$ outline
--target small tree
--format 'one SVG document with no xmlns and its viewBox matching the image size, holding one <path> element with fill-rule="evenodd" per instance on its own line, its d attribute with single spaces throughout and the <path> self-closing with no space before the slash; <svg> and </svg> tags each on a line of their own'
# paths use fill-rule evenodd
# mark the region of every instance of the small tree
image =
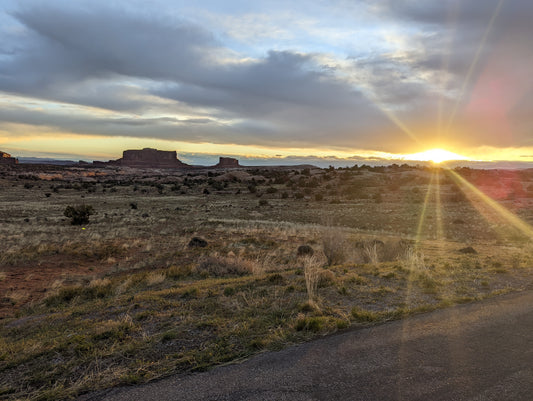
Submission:
<svg viewBox="0 0 533 401">
<path fill-rule="evenodd" d="M 67 206 L 64 212 L 64 216 L 71 218 L 71 225 L 81 225 L 89 223 L 89 216 L 95 214 L 93 207 L 89 205 L 81 204 L 83 205 L 71 206 Z"/>
</svg>

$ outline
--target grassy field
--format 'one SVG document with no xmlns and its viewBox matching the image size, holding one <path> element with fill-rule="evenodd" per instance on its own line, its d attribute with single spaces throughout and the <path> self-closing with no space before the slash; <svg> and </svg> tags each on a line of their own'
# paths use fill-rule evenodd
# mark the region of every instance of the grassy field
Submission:
<svg viewBox="0 0 533 401">
<path fill-rule="evenodd" d="M 122 384 L 140 383 L 174 373 L 200 370 L 352 327 L 361 326 L 528 288 L 532 284 L 533 260 L 532 232 L 533 172 L 455 170 L 402 166 L 343 169 L 247 169 L 231 171 L 153 171 L 33 166 L 0 169 L 0 399 L 67 400 L 85 392 Z M 95 211 L 88 224 L 72 225 L 64 213 L 67 206 L 90 205 Z"/>
</svg>

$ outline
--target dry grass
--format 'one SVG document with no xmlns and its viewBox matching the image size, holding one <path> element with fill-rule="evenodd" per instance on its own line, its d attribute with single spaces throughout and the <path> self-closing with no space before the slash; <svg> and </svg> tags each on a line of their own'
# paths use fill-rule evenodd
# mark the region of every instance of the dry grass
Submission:
<svg viewBox="0 0 533 401">
<path fill-rule="evenodd" d="M 258 268 L 257 264 L 252 261 L 238 257 L 212 256 L 204 256 L 200 258 L 197 268 L 200 273 L 206 273 L 213 276 L 242 275 L 253 274 Z"/>
<path fill-rule="evenodd" d="M 426 266 L 424 260 L 424 256 L 422 252 L 412 247 L 407 249 L 405 257 L 406 265 L 409 270 L 416 271 L 422 271 L 426 269 Z"/>
<path fill-rule="evenodd" d="M 320 270 L 319 263 L 316 257 L 310 256 L 302 258 L 304 269 L 304 273 L 306 288 L 307 289 L 308 301 L 310 305 L 316 305 L 318 297 L 318 286 L 320 278 Z"/>
<path fill-rule="evenodd" d="M 113 176 L 107 181 L 95 177 L 96 193 L 64 187 L 47 199 L 42 194 L 51 185 L 79 183 L 79 172 L 63 169 L 63 182 L 31 181 L 34 189 L 26 190 L 16 174 L 6 182 L 12 190 L 0 193 L 0 290 L 4 319 L 0 321 L 0 398 L 25 399 L 71 399 L 86 391 L 118 385 L 145 382 L 165 375 L 203 369 L 269 349 L 276 349 L 354 324 L 379 322 L 525 288 L 533 272 L 532 244 L 508 240 L 500 222 L 496 230 L 467 203 L 445 201 L 452 192 L 451 184 L 441 184 L 441 215 L 446 237 L 438 236 L 435 228 L 437 201 L 430 197 L 426 206 L 426 221 L 419 226 L 422 203 L 416 201 L 416 193 L 424 193 L 430 172 L 424 170 L 376 172 L 343 170 L 314 172 L 319 187 L 306 186 L 310 178 L 289 170 L 280 179 L 271 172 L 247 172 L 241 180 L 220 181 L 228 186 L 219 192 L 210 186 L 206 172 L 141 173 L 146 176 L 128 176 L 129 172 L 100 171 Z M 86 230 L 71 226 L 61 214 L 65 207 L 81 200 L 97 210 Z M 382 194 L 382 203 L 345 191 L 363 180 Z M 303 243 L 313 246 L 316 258 L 303 261 L 297 257 L 297 247 Z M 252 175 L 265 199 L 269 207 L 258 207 L 258 197 L 247 190 Z M 205 249 L 186 247 L 193 236 L 205 238 L 209 245 Z M 466 240 L 479 252 L 476 256 L 457 253 Z M 524 220 L 533 216 L 533 207 L 519 209 Z M 313 190 L 307 199 L 294 199 L 295 192 Z M 314 201 L 317 192 L 325 195 L 323 201 Z M 162 195 L 153 184 L 163 184 Z M 207 185 L 212 193 L 207 196 L 202 192 Z M 132 210 L 129 203 L 135 202 L 139 209 Z M 178 182 L 179 192 L 169 189 Z M 391 182 L 398 183 L 394 189 L 388 188 Z M 185 180 L 201 184 L 184 185 Z"/>
<path fill-rule="evenodd" d="M 8 291 L 4 296 L 8 301 L 14 305 L 15 305 L 19 304 L 28 299 L 30 295 L 28 291 L 19 290 L 15 290 L 13 291 Z"/>
<path fill-rule="evenodd" d="M 160 272 L 152 272 L 147 276 L 146 281 L 146 282 L 148 286 L 152 286 L 163 283 L 166 279 L 166 275 L 164 273 Z"/>
<path fill-rule="evenodd" d="M 365 257 L 370 261 L 368 262 L 374 265 L 377 266 L 379 262 L 378 247 L 379 246 L 375 243 L 369 243 L 364 246 L 364 253 Z"/>
</svg>

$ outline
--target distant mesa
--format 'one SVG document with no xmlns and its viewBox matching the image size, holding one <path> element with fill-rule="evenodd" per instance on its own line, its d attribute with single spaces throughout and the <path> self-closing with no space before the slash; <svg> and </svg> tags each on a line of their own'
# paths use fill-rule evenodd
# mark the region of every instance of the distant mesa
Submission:
<svg viewBox="0 0 533 401">
<path fill-rule="evenodd" d="M 217 168 L 236 168 L 241 167 L 238 160 L 234 158 L 225 157 L 220 157 L 219 159 L 219 163 L 213 167 Z"/>
<path fill-rule="evenodd" d="M 123 157 L 119 159 L 106 162 L 98 161 L 94 161 L 92 165 L 99 166 L 120 166 L 136 168 L 168 168 L 172 169 L 177 168 L 202 168 L 206 166 L 192 166 L 182 162 L 177 157 L 177 151 L 164 151 L 151 148 L 145 148 L 141 150 L 127 150 L 123 151 Z M 234 168 L 241 167 L 237 159 L 226 157 L 219 157 L 219 163 L 214 166 L 209 167 L 211 168 Z"/>
<path fill-rule="evenodd" d="M 141 150 L 127 150 L 123 152 L 123 157 L 119 160 L 121 165 L 123 166 L 139 168 L 175 168 L 186 167 L 186 164 L 177 159 L 177 151 L 165 151 L 149 148 L 145 148 Z"/>
<path fill-rule="evenodd" d="M 13 165 L 18 164 L 18 159 L 11 157 L 11 155 L 7 153 L 0 151 L 0 164 L 5 165 Z"/>
</svg>

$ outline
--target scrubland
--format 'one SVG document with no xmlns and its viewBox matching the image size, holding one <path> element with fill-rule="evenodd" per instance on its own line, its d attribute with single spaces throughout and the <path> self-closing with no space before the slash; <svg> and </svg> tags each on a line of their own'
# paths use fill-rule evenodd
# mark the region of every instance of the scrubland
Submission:
<svg viewBox="0 0 533 401">
<path fill-rule="evenodd" d="M 141 383 L 170 374 L 200 370 L 338 331 L 368 325 L 531 287 L 533 267 L 532 233 L 533 171 L 447 170 L 406 165 L 372 168 L 366 166 L 347 169 L 290 168 L 180 171 L 27 166 L 0 169 L 0 399 L 70 399 L 89 391 L 125 384 Z M 63 212 L 68 206 L 88 205 L 95 209 L 87 224 L 73 226 Z"/>
</svg>

